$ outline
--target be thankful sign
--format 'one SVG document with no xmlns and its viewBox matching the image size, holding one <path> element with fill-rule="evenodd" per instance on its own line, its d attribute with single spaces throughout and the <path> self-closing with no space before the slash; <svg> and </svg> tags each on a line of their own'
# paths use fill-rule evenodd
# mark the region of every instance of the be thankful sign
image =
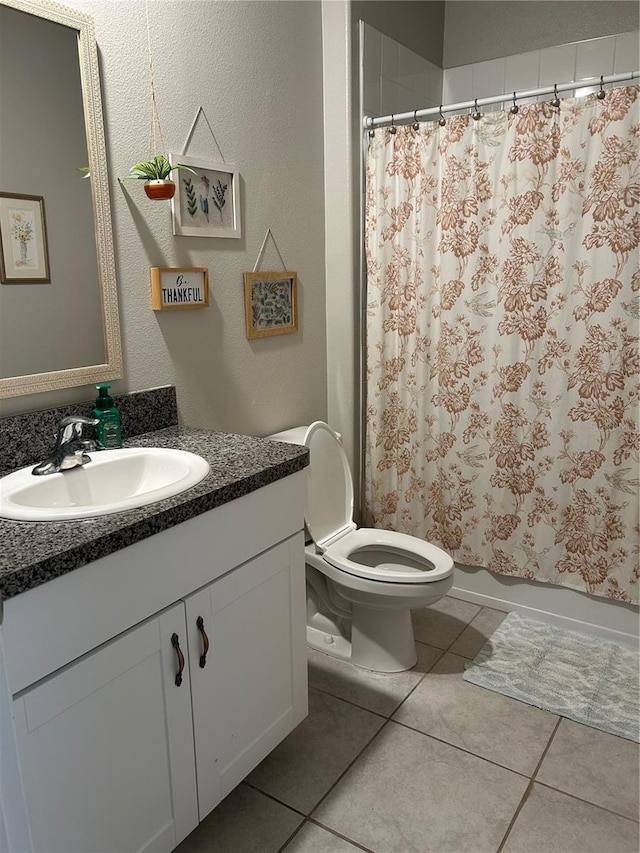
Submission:
<svg viewBox="0 0 640 853">
<path fill-rule="evenodd" d="M 173 268 L 151 267 L 152 304 L 153 310 L 169 310 L 207 307 L 209 303 L 208 292 L 208 268 L 193 267 L 187 268 Z"/>
</svg>

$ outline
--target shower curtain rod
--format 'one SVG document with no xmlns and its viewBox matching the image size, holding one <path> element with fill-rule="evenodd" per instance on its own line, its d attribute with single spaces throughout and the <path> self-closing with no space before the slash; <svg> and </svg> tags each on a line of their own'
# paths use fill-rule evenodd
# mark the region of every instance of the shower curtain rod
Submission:
<svg viewBox="0 0 640 853">
<path fill-rule="evenodd" d="M 433 107 L 391 115 L 379 117 L 366 116 L 363 123 L 365 128 L 371 130 L 378 127 L 386 126 L 409 120 L 415 121 L 429 117 L 438 116 L 445 112 L 458 112 L 463 110 L 485 106 L 509 100 L 517 101 L 527 98 L 544 96 L 550 94 L 556 95 L 561 92 L 589 87 L 622 82 L 637 79 L 640 75 L 639 71 L 592 78 L 523 91 L 519 93 L 508 93 L 461 102 L 445 106 Z"/>
</svg>

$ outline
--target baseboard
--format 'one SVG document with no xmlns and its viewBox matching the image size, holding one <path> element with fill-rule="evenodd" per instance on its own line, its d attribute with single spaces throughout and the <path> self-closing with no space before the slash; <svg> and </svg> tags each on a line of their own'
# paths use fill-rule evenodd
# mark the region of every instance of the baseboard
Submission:
<svg viewBox="0 0 640 853">
<path fill-rule="evenodd" d="M 553 623 L 565 628 L 620 643 L 638 649 L 640 620 L 637 606 L 599 598 L 566 588 L 494 575 L 486 569 L 456 565 L 453 586 L 448 595 L 482 606 L 507 612 L 516 611 L 525 617 Z"/>
</svg>

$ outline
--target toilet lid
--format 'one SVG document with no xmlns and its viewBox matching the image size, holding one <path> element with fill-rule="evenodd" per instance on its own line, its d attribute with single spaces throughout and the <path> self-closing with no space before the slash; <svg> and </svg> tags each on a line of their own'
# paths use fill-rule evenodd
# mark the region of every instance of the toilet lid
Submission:
<svg viewBox="0 0 640 853">
<path fill-rule="evenodd" d="M 353 485 L 346 454 L 335 432 L 325 422 L 317 421 L 308 427 L 304 439 L 305 446 L 309 449 L 310 463 L 306 471 L 305 521 L 311 537 L 320 550 L 324 551 L 329 542 L 346 531 L 354 529 L 353 514 Z"/>
</svg>

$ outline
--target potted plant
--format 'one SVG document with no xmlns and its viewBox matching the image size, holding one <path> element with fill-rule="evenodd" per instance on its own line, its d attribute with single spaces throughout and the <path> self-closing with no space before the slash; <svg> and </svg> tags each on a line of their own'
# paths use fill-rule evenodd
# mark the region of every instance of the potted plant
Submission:
<svg viewBox="0 0 640 853">
<path fill-rule="evenodd" d="M 144 188 L 148 197 L 152 199 L 171 199 L 175 193 L 175 184 L 169 177 L 172 171 L 178 169 L 185 169 L 195 174 L 194 170 L 182 164 L 171 164 L 165 156 L 161 154 L 155 156 L 152 160 L 139 162 L 132 166 L 127 178 L 145 181 Z"/>
</svg>

